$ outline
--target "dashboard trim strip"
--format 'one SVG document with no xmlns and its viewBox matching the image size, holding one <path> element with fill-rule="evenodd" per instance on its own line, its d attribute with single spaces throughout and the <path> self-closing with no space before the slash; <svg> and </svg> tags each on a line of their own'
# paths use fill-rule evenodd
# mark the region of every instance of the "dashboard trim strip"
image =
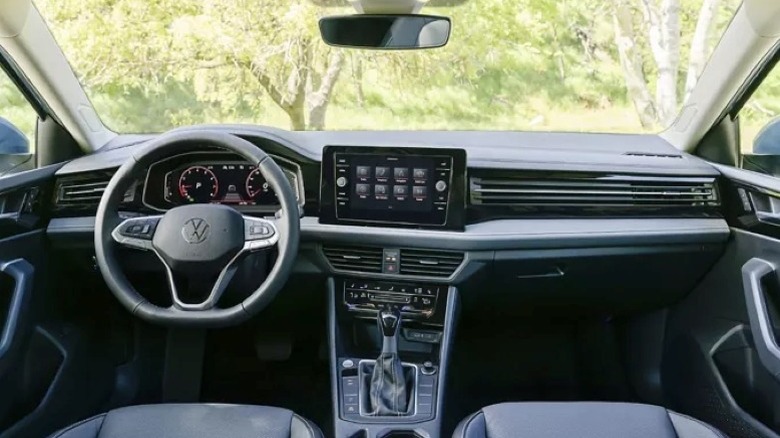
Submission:
<svg viewBox="0 0 780 438">
<path fill-rule="evenodd" d="M 338 242 L 380 246 L 443 249 L 466 251 L 492 251 L 512 249 L 583 248 L 640 245 L 654 245 L 688 243 L 723 243 L 729 238 L 730 230 L 725 220 L 719 218 L 687 219 L 525 219 L 490 221 L 467 226 L 464 232 L 357 226 L 320 224 L 316 217 L 303 217 L 301 221 L 301 237 L 304 242 Z M 94 217 L 52 218 L 47 229 L 47 235 L 53 239 L 90 244 L 90 242 L 79 242 L 84 238 L 91 239 L 94 232 Z"/>
</svg>

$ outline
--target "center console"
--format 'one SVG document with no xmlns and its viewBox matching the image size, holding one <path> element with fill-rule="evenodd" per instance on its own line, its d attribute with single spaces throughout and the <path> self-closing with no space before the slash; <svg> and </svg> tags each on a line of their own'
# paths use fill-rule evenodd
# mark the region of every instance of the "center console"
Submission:
<svg viewBox="0 0 780 438">
<path fill-rule="evenodd" d="M 443 389 L 452 337 L 457 290 L 444 284 L 425 284 L 401 281 L 380 281 L 352 278 L 333 278 L 329 282 L 331 310 L 329 324 L 336 437 L 349 438 L 423 437 L 428 438 L 440 436 Z"/>
<path fill-rule="evenodd" d="M 392 248 L 376 252 L 339 250 L 333 257 L 349 269 L 332 271 L 345 275 L 329 279 L 329 336 L 335 437 L 340 438 L 440 438 L 445 383 L 457 304 L 457 289 L 446 283 L 447 276 L 437 283 L 434 276 L 424 274 L 434 268 L 441 269 L 443 261 L 436 258 L 407 256 L 407 270 L 403 269 L 404 249 Z M 332 224 L 449 230 L 464 231 L 466 188 L 466 152 L 460 149 L 329 146 L 323 150 L 319 218 L 320 223 Z"/>
</svg>

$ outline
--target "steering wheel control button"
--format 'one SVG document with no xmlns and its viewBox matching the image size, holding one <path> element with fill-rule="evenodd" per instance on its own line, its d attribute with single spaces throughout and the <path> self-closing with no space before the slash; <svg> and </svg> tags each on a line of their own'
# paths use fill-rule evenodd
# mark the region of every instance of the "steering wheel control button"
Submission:
<svg viewBox="0 0 780 438">
<path fill-rule="evenodd" d="M 261 219 L 245 218 L 245 240 L 247 243 L 247 249 L 254 250 L 272 246 L 275 242 L 276 231 L 274 226 L 269 222 Z"/>
<path fill-rule="evenodd" d="M 273 230 L 269 227 L 264 225 L 255 225 L 250 227 L 250 236 L 268 237 L 274 234 Z"/>
<path fill-rule="evenodd" d="M 124 237 L 138 239 L 151 240 L 157 225 L 158 219 L 154 218 L 133 218 L 125 221 L 120 227 L 119 234 Z"/>
</svg>

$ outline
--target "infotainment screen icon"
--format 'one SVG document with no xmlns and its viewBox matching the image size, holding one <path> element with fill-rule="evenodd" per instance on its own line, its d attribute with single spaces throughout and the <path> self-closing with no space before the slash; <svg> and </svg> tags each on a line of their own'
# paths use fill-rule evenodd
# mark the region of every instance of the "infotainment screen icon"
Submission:
<svg viewBox="0 0 780 438">
<path fill-rule="evenodd" d="M 463 229 L 464 214 L 466 154 L 464 150 L 436 148 L 386 148 L 330 146 L 324 151 L 323 162 L 320 221 L 327 223 L 370 223 L 399 226 L 437 227 L 451 229 Z"/>
</svg>

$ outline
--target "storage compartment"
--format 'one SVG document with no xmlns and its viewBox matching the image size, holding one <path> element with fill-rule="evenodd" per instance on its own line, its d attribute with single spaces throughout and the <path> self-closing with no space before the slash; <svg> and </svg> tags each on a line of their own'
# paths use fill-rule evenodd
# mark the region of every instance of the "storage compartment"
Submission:
<svg viewBox="0 0 780 438">
<path fill-rule="evenodd" d="M 0 430 L 5 429 L 36 409 L 40 405 L 50 388 L 65 359 L 63 352 L 40 330 L 36 330 L 32 335 L 20 367 L 9 391 L 16 394 L 14 408 L 0 423 Z"/>
<path fill-rule="evenodd" d="M 780 384 L 766 369 L 760 362 L 756 350 L 747 346 L 743 348 L 715 353 L 713 357 L 717 367 L 729 392 L 739 406 L 746 412 L 776 432 L 780 432 L 780 390 Z"/>
<path fill-rule="evenodd" d="M 6 325 L 8 317 L 15 284 L 14 280 L 8 275 L 0 271 L 0 330 L 1 332 Z"/>
<path fill-rule="evenodd" d="M 416 431 L 410 430 L 393 430 L 386 433 L 378 435 L 378 438 L 427 438 Z"/>
<path fill-rule="evenodd" d="M 472 315 L 478 312 L 484 317 L 493 318 L 496 312 L 507 312 L 537 315 L 540 310 L 556 311 L 556 315 L 592 313 L 609 314 L 662 307 L 681 299 L 711 267 L 723 251 L 722 244 L 706 245 L 668 245 L 662 246 L 496 251 L 494 260 L 491 287 L 480 289 L 478 294 L 463 293 L 464 307 Z"/>
</svg>

